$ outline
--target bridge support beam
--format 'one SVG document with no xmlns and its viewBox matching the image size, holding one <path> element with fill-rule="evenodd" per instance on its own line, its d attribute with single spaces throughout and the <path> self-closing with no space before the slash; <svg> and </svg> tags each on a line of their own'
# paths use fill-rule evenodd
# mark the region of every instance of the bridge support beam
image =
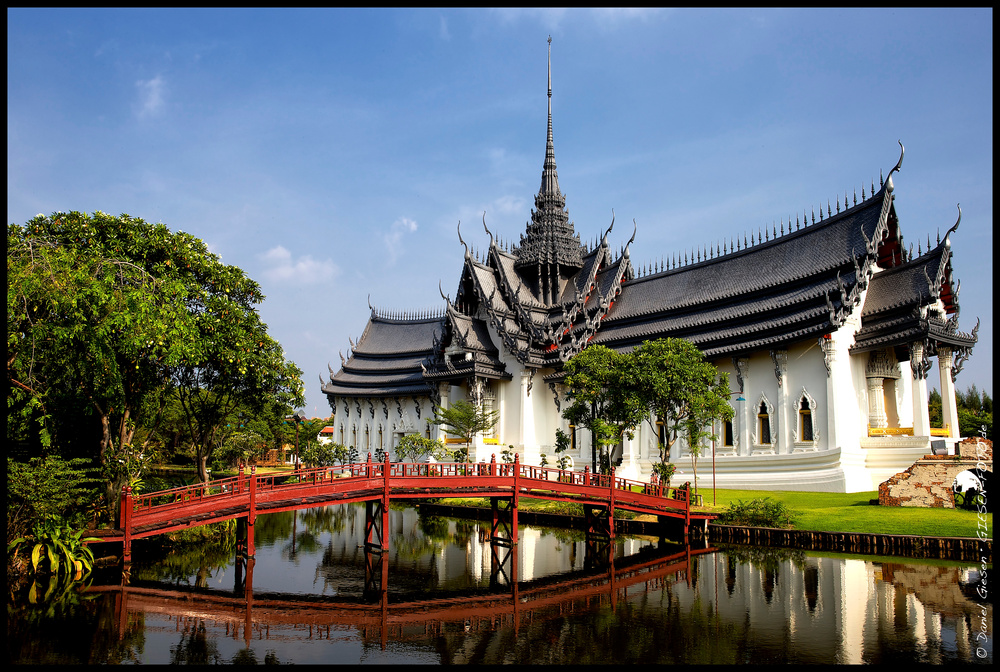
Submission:
<svg viewBox="0 0 1000 672">
<path fill-rule="evenodd" d="M 236 518 L 236 552 L 238 557 L 250 559 L 255 558 L 254 523 L 250 521 L 249 517 Z"/>
<path fill-rule="evenodd" d="M 379 548 L 365 546 L 365 581 L 363 593 L 366 599 L 379 599 L 384 604 L 387 596 L 389 564 L 385 553 Z"/>
<path fill-rule="evenodd" d="M 248 516 L 237 519 L 237 553 L 246 558 L 255 558 L 255 550 L 254 531 L 256 516 L 257 477 L 255 471 L 256 467 L 252 466 L 247 485 L 249 496 Z M 243 476 L 241 467 L 241 478 Z"/>
<path fill-rule="evenodd" d="M 492 521 L 490 540 L 492 544 L 504 546 L 515 546 L 518 542 L 518 522 L 516 497 L 509 498 L 491 497 Z"/>
<path fill-rule="evenodd" d="M 123 564 L 128 565 L 131 561 L 131 547 L 132 517 L 134 509 L 132 498 L 131 488 L 126 484 L 123 488 L 120 502 L 119 525 L 123 532 L 123 553 L 122 558 Z"/>
<path fill-rule="evenodd" d="M 587 537 L 596 536 L 611 539 L 615 538 L 613 509 L 609 506 L 606 507 L 584 504 L 585 524 Z"/>
<path fill-rule="evenodd" d="M 387 502 L 380 500 L 371 500 L 366 502 L 365 537 L 365 545 L 366 551 L 370 550 L 379 553 L 388 550 L 389 542 L 388 538 L 389 526 L 388 509 Z"/>
</svg>

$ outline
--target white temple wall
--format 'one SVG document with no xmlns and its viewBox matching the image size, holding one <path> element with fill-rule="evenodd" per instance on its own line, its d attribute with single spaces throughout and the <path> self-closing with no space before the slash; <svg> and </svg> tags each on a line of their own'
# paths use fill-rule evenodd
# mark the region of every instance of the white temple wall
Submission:
<svg viewBox="0 0 1000 672">
<path fill-rule="evenodd" d="M 371 398 L 367 397 L 341 397 L 332 407 L 332 425 L 334 429 L 333 441 L 357 450 L 359 460 L 366 460 L 370 452 L 374 458 L 379 448 L 389 452 L 391 459 L 396 459 L 394 447 L 403 435 L 413 433 L 426 434 L 426 418 L 433 417 L 433 405 L 428 397 Z"/>
</svg>

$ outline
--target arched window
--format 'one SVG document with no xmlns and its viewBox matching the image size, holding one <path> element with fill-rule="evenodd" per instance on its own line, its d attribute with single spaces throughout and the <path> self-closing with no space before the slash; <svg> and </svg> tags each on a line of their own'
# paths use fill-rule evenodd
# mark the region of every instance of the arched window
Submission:
<svg viewBox="0 0 1000 672">
<path fill-rule="evenodd" d="M 766 401 L 762 400 L 758 410 L 758 444 L 763 445 L 772 444 L 770 421 L 770 417 L 767 406 Z"/>
<path fill-rule="evenodd" d="M 810 442 L 814 440 L 813 423 L 809 401 L 804 394 L 800 400 L 798 415 L 799 417 L 799 433 L 800 441 L 806 442 Z"/>
</svg>

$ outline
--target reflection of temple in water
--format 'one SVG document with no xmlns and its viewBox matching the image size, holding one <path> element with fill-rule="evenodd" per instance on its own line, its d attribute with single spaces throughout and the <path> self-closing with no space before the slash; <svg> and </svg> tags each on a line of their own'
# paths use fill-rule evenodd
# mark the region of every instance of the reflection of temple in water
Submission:
<svg viewBox="0 0 1000 672">
<path fill-rule="evenodd" d="M 742 550 L 734 548 L 692 560 L 697 566 L 690 582 L 674 584 L 669 590 L 683 612 L 694 610 L 701 604 L 710 603 L 721 622 L 750 625 L 758 637 L 794 643 L 796 661 L 818 663 L 860 664 L 875 661 L 886 640 L 909 641 L 914 651 L 926 653 L 926 663 L 938 663 L 942 649 L 953 651 L 963 660 L 975 660 L 975 624 L 982 612 L 979 604 L 965 595 L 960 584 L 968 572 L 962 567 L 877 562 L 856 558 L 822 557 L 794 551 Z M 992 606 L 987 613 L 992 623 Z"/>
<path fill-rule="evenodd" d="M 973 592 L 979 581 L 973 567 L 921 561 L 877 562 L 873 556 L 824 556 L 799 551 L 735 545 L 722 550 L 660 542 L 651 538 L 620 538 L 599 543 L 581 532 L 525 526 L 515 547 L 490 543 L 490 521 L 459 520 L 419 514 L 416 508 L 390 509 L 392 540 L 384 551 L 364 546 L 365 507 L 335 507 L 337 515 L 317 518 L 274 513 L 274 543 L 259 545 L 256 559 L 240 558 L 218 587 L 187 587 L 155 581 L 89 587 L 88 593 L 109 593 L 119 641 L 141 622 L 143 634 L 184 632 L 197 626 L 207 639 L 241 640 L 244 647 L 278 651 L 277 659 L 298 662 L 309 660 L 306 649 L 328 656 L 330 640 L 373 650 L 421 651 L 430 646 L 443 663 L 478 663 L 483 651 L 504 651 L 504 662 L 568 664 L 598 653 L 604 660 L 622 647 L 635 661 L 728 664 L 749 662 L 836 664 L 921 662 L 934 664 L 977 661 L 975 636 L 982 612 Z M 316 562 L 316 572 L 288 571 L 289 566 L 307 567 Z M 509 659 L 514 644 L 522 657 Z M 986 616 L 992 624 L 992 609 L 988 602 Z M 993 659 L 989 641 L 985 661 Z"/>
</svg>

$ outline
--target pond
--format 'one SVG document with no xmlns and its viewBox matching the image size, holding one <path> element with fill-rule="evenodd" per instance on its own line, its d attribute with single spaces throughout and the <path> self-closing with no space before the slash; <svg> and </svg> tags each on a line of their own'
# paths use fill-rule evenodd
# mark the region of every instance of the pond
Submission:
<svg viewBox="0 0 1000 672">
<path fill-rule="evenodd" d="M 256 526 L 256 558 L 237 562 L 234 543 L 207 544 L 145 563 L 140 545 L 127 580 L 108 570 L 95 574 L 87 588 L 35 606 L 18 595 L 8 600 L 8 660 L 36 664 L 229 664 L 233 663 L 346 664 L 608 664 L 612 663 L 767 664 L 992 663 L 992 605 L 975 594 L 986 582 L 977 567 L 961 563 L 826 554 L 742 546 L 688 546 L 643 536 L 594 541 L 575 531 L 520 525 L 519 543 L 514 548 L 489 544 L 489 523 L 429 515 L 413 507 L 391 509 L 389 549 L 383 553 L 365 552 L 365 506 L 343 505 L 259 516 Z M 979 637 L 986 614 L 987 637 Z"/>
</svg>

